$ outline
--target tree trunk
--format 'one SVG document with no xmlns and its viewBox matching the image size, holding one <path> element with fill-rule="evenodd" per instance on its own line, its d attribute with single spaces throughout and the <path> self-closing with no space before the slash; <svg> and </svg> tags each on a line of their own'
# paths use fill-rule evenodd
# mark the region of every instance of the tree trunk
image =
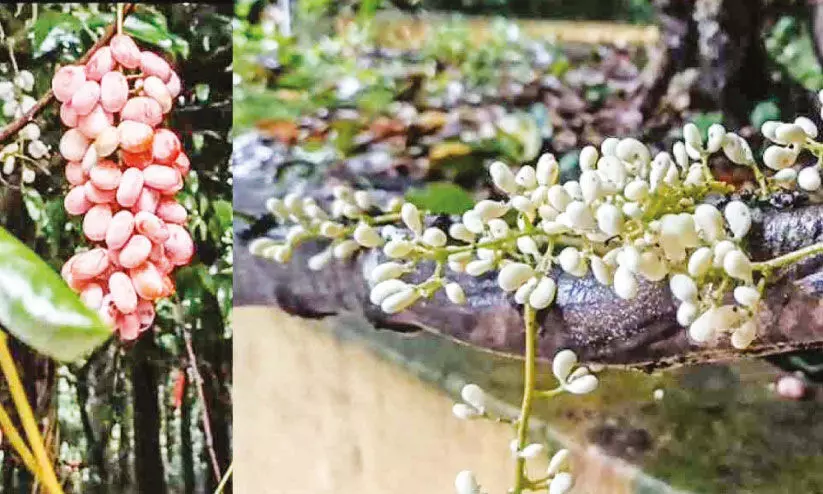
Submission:
<svg viewBox="0 0 823 494">
<path fill-rule="evenodd" d="M 809 104 L 816 108 L 810 93 L 786 75 L 779 81 L 773 81 L 771 74 L 775 67 L 769 58 L 761 38 L 774 15 L 787 12 L 791 5 L 777 5 L 768 10 L 763 2 L 756 0 L 656 0 L 663 40 L 662 49 L 657 60 L 649 65 L 641 109 L 647 118 L 652 117 L 659 108 L 673 78 L 691 68 L 697 69 L 692 92 L 691 108 L 709 111 L 721 110 L 729 126 L 739 127 L 745 124 L 754 105 L 768 97 L 776 97 L 780 106 L 787 114 L 800 112 L 809 113 Z"/>
<path fill-rule="evenodd" d="M 136 344 L 132 351 L 133 363 L 132 373 L 134 441 L 135 467 L 135 476 L 139 493 L 163 494 L 167 491 L 160 447 L 160 416 L 156 372 L 151 359 L 155 349 L 154 335 L 150 330 Z"/>
<path fill-rule="evenodd" d="M 180 431 L 181 459 L 184 489 L 185 494 L 193 494 L 196 486 L 195 480 L 194 459 L 191 433 L 192 415 L 191 417 L 192 401 L 187 390 L 181 404 L 181 426 Z"/>
</svg>

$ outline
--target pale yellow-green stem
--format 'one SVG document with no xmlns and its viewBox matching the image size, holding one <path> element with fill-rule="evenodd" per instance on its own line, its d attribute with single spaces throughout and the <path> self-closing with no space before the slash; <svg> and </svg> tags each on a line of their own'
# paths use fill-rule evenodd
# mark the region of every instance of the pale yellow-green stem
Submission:
<svg viewBox="0 0 823 494">
<path fill-rule="evenodd" d="M 537 324 L 534 310 L 529 304 L 524 304 L 525 338 L 524 382 L 523 395 L 517 430 L 517 452 L 521 451 L 524 447 L 528 438 L 528 424 L 531 411 L 535 388 L 536 360 L 536 342 Z M 516 461 L 515 482 L 512 494 L 521 494 L 529 484 L 526 474 L 524 458 L 518 456 Z"/>
<path fill-rule="evenodd" d="M 0 405 L 0 427 L 11 445 L 20 457 L 27 468 L 34 474 L 38 481 L 42 483 L 41 473 L 33 455 L 19 432 L 14 425 L 12 420 L 5 408 Z"/>
<path fill-rule="evenodd" d="M 752 263 L 752 269 L 755 271 L 769 271 L 783 267 L 803 260 L 808 257 L 823 253 L 823 241 L 806 247 L 766 261 Z"/>
<path fill-rule="evenodd" d="M 233 471 L 233 461 L 229 466 L 219 484 L 215 490 L 213 494 L 221 494 L 227 484 L 229 479 L 232 475 Z"/>
<path fill-rule="evenodd" d="M 21 422 L 41 475 L 43 487 L 51 494 L 63 494 L 63 490 L 58 481 L 52 465 L 45 448 L 43 439 L 31 407 L 29 403 L 7 343 L 8 336 L 4 333 L 0 333 L 0 368 L 5 377 Z"/>
</svg>

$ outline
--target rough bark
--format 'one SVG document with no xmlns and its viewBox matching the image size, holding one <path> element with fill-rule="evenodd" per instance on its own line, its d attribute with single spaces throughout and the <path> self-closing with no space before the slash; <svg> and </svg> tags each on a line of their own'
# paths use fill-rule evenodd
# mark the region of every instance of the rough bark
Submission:
<svg viewBox="0 0 823 494">
<path fill-rule="evenodd" d="M 160 447 L 160 413 L 158 399 L 157 372 L 151 359 L 156 349 L 152 331 L 147 333 L 135 345 L 133 349 L 132 385 L 133 389 L 135 479 L 139 492 L 163 494 L 167 491 Z"/>
</svg>

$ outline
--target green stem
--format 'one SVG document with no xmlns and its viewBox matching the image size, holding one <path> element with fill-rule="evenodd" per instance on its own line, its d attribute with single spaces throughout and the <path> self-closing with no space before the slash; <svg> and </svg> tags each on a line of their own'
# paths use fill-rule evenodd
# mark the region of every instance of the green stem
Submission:
<svg viewBox="0 0 823 494">
<path fill-rule="evenodd" d="M 823 253 L 823 241 L 806 247 L 766 261 L 758 262 L 752 264 L 752 269 L 755 271 L 768 271 L 780 268 L 803 260 L 808 257 Z"/>
<path fill-rule="evenodd" d="M 517 431 L 517 451 L 521 450 L 525 447 L 527 439 L 529 418 L 531 413 L 535 387 L 536 361 L 536 340 L 537 326 L 534 309 L 527 303 L 524 310 L 526 347 L 524 369 L 524 389 Z M 512 494 L 521 494 L 528 485 L 525 468 L 525 458 L 518 457 L 516 461 L 515 483 Z"/>
</svg>

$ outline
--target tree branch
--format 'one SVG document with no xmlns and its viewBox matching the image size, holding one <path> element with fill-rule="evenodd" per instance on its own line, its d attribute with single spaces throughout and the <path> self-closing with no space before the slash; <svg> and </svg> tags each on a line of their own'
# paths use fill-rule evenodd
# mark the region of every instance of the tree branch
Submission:
<svg viewBox="0 0 823 494">
<path fill-rule="evenodd" d="M 210 420 L 208 406 L 203 389 L 203 380 L 198 370 L 196 357 L 193 349 L 190 332 L 183 328 L 183 333 L 189 361 L 199 397 L 203 404 L 203 420 L 205 440 L 216 482 L 220 482 L 222 476 L 214 447 L 213 437 Z"/>
<path fill-rule="evenodd" d="M 15 134 L 34 119 L 54 98 L 53 92 L 50 88 L 36 103 L 31 109 L 19 118 L 4 126 L 0 131 L 0 144 L 11 136 Z M 82 64 L 86 63 L 97 50 L 103 46 L 105 46 L 116 33 L 117 29 L 117 21 L 115 20 L 106 30 L 102 37 L 75 63 Z M 134 10 L 135 4 L 130 3 L 123 6 L 123 15 L 126 16 Z"/>
</svg>

